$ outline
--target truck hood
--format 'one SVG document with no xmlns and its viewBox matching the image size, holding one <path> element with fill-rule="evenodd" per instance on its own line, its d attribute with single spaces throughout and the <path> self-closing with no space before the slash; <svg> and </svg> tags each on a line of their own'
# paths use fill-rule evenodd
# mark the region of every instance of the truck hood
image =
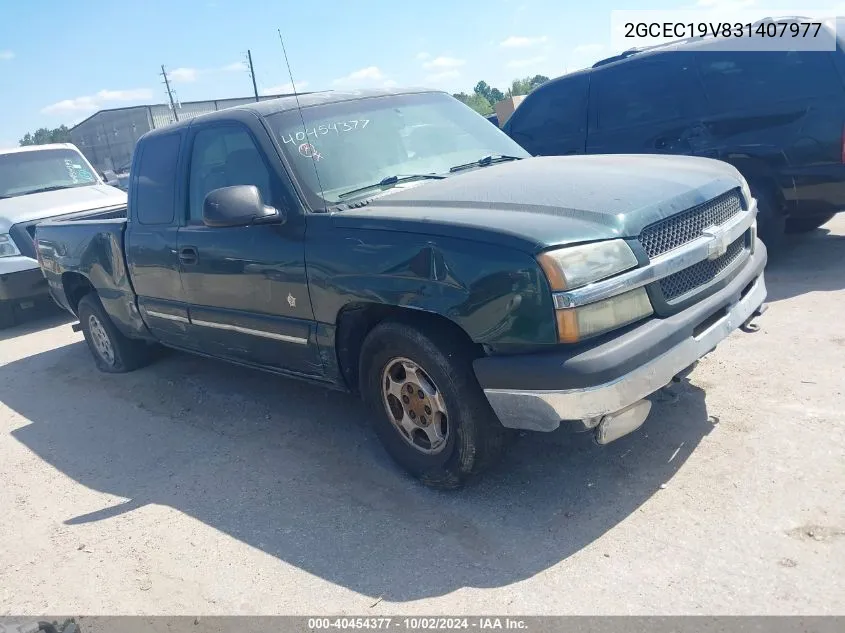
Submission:
<svg viewBox="0 0 845 633">
<path fill-rule="evenodd" d="M 28 221 L 45 219 L 62 215 L 119 205 L 127 203 L 127 194 L 119 189 L 104 184 L 85 186 L 14 197 L 0 200 L 0 233 L 7 233 L 12 225 Z"/>
<path fill-rule="evenodd" d="M 701 157 L 654 155 L 590 155 L 586 156 L 538 157 L 499 164 L 455 175 L 443 180 L 423 181 L 404 188 L 396 188 L 356 208 L 336 213 L 334 221 L 340 227 L 390 230 L 448 236 L 499 243 L 521 241 L 521 247 L 533 251 L 553 246 L 620 237 L 636 237 L 646 225 L 695 206 L 742 185 L 738 170 L 726 163 Z"/>
</svg>

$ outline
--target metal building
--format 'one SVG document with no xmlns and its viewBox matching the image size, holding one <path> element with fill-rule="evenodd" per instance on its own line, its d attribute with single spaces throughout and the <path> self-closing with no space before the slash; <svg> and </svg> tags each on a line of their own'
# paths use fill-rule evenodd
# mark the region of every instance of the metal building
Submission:
<svg viewBox="0 0 845 633">
<path fill-rule="evenodd" d="M 132 106 L 98 111 L 70 129 L 71 142 L 75 144 L 92 164 L 101 172 L 108 170 L 119 172 L 128 169 L 136 141 L 147 131 L 168 125 L 177 121 L 169 104 L 153 104 Z M 180 121 L 204 114 L 256 101 L 252 97 L 177 103 L 176 112 Z M 280 94 L 259 97 L 261 101 L 290 95 Z"/>
</svg>

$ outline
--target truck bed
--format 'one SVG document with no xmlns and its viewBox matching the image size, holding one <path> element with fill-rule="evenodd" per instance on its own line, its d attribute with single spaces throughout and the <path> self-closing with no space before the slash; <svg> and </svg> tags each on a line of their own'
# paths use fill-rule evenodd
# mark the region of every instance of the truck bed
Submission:
<svg viewBox="0 0 845 633">
<path fill-rule="evenodd" d="M 35 245 L 42 270 L 48 282 L 51 294 L 56 302 L 67 310 L 74 312 L 83 289 L 79 287 L 80 280 L 85 279 L 90 289 L 97 288 L 104 303 L 114 303 L 113 309 L 118 313 L 124 313 L 134 297 L 127 270 L 124 248 L 124 235 L 126 224 L 126 207 L 116 208 L 40 222 L 34 229 Z"/>
</svg>

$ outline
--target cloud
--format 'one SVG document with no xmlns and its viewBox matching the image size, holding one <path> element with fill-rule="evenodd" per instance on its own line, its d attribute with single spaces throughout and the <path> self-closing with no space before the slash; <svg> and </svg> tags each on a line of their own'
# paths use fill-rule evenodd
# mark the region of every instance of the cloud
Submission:
<svg viewBox="0 0 845 633">
<path fill-rule="evenodd" d="M 546 56 L 538 56 L 530 58 L 522 59 L 517 59 L 507 62 L 506 67 L 511 68 L 521 68 L 530 66 L 534 66 L 541 63 L 546 60 Z"/>
<path fill-rule="evenodd" d="M 93 95 L 89 95 L 60 101 L 42 108 L 41 112 L 45 114 L 54 114 L 83 111 L 94 111 L 102 108 L 110 103 L 140 101 L 151 99 L 153 94 L 150 89 L 139 88 L 127 90 L 102 90 Z"/>
<path fill-rule="evenodd" d="M 11 60 L 15 57 L 15 53 L 13 51 L 9 50 L 0 50 L 0 61 L 7 61 Z"/>
<path fill-rule="evenodd" d="M 425 69 L 449 69 L 459 67 L 465 65 L 465 60 L 445 56 L 441 56 L 422 64 Z"/>
<path fill-rule="evenodd" d="M 548 41 L 547 36 L 537 36 L 533 37 L 521 36 L 509 36 L 508 38 L 499 43 L 501 47 L 510 48 L 522 48 L 529 47 L 544 43 Z"/>
<path fill-rule="evenodd" d="M 432 56 L 428 53 L 426 52 L 421 52 L 416 55 L 416 59 L 420 61 L 423 61 L 428 59 Z"/>
<path fill-rule="evenodd" d="M 239 61 L 221 67 L 219 70 L 223 72 L 233 72 L 244 71 L 248 70 L 247 62 Z"/>
<path fill-rule="evenodd" d="M 432 82 L 436 82 L 448 79 L 456 78 L 460 76 L 460 72 L 457 70 L 451 69 L 453 70 L 446 70 L 442 72 L 429 75 L 426 78 L 427 81 Z"/>
<path fill-rule="evenodd" d="M 294 86 L 290 83 L 274 85 L 259 90 L 261 95 L 288 94 L 294 92 Z M 301 93 L 308 85 L 308 81 L 300 81 L 296 83 L 296 90 Z"/>
<path fill-rule="evenodd" d="M 572 56 L 587 56 L 597 54 L 601 52 L 604 48 L 604 44 L 594 43 L 589 44 L 581 45 L 575 47 L 572 51 Z"/>
<path fill-rule="evenodd" d="M 247 64 L 242 61 L 237 61 L 220 67 L 203 69 L 190 67 L 181 67 L 170 70 L 167 73 L 169 80 L 174 83 L 190 83 L 198 81 L 201 76 L 211 75 L 223 72 L 241 72 L 247 70 Z"/>
<path fill-rule="evenodd" d="M 186 67 L 180 67 L 167 72 L 168 79 L 175 83 L 187 83 L 196 81 L 201 71 L 199 69 Z"/>
<path fill-rule="evenodd" d="M 391 88 L 395 87 L 399 85 L 399 82 L 396 81 L 391 79 L 386 79 L 381 85 L 385 88 Z"/>
<path fill-rule="evenodd" d="M 380 69 L 376 66 L 369 66 L 355 71 L 344 77 L 333 80 L 334 85 L 341 85 L 377 81 L 385 79 L 384 75 Z"/>
<path fill-rule="evenodd" d="M 697 0 L 695 4 L 696 7 L 714 8 L 739 9 L 744 9 L 757 4 L 757 0 Z"/>
</svg>

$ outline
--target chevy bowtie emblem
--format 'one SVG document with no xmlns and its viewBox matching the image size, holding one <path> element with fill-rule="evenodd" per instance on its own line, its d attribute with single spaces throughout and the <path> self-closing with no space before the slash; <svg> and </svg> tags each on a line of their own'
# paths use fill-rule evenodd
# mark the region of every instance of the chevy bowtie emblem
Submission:
<svg viewBox="0 0 845 633">
<path fill-rule="evenodd" d="M 702 235 L 712 238 L 708 243 L 708 251 L 707 260 L 713 260 L 725 254 L 729 245 L 729 236 L 726 232 L 715 227 L 711 227 L 702 231 Z"/>
</svg>

